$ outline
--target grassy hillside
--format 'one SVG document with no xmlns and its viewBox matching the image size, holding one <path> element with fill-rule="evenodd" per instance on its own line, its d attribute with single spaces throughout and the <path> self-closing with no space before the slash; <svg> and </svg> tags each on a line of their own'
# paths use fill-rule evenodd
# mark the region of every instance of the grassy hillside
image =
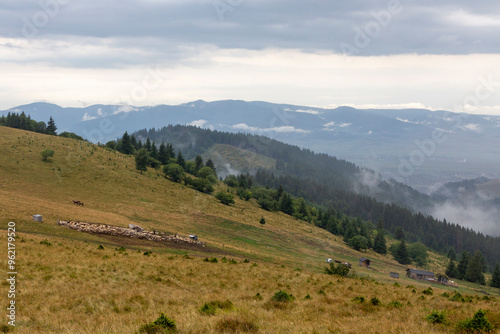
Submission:
<svg viewBox="0 0 500 334">
<path fill-rule="evenodd" d="M 453 288 L 433 286 L 433 295 L 421 294 L 430 285 L 403 278 L 405 268 L 386 257 L 371 252 L 359 253 L 347 247 L 336 237 L 323 230 L 283 214 L 263 211 L 252 201 L 247 202 L 236 199 L 236 205 L 222 205 L 213 196 L 200 193 L 168 180 L 154 169 L 142 174 L 135 170 L 134 159 L 84 142 L 0 127 L 0 218 L 2 239 L 6 240 L 6 226 L 9 221 L 15 222 L 17 231 L 18 313 L 16 333 L 136 333 L 141 325 L 153 321 L 163 312 L 175 320 L 180 333 L 250 332 L 267 333 L 340 333 L 455 332 L 456 322 L 472 316 L 479 308 L 487 310 L 487 318 L 499 328 L 500 324 L 498 290 L 477 286 L 460 286 L 459 292 L 473 297 L 467 302 L 450 301 L 442 292 L 453 295 Z M 55 224 L 58 218 L 123 226 L 133 223 L 160 232 L 198 235 L 208 245 L 205 249 L 152 243 L 138 240 L 81 233 Z M 354 271 L 364 279 L 349 279 L 323 274 L 326 257 L 352 262 Z M 203 304 L 217 300 L 230 300 L 234 307 L 211 316 L 199 312 Z M 434 309 L 446 310 L 449 325 L 433 325 L 423 319 Z M 272 302 L 271 297 L 280 290 L 294 294 L 295 300 L 289 303 Z M 442 271 L 447 260 L 432 254 L 429 270 Z M 372 258 L 374 270 L 357 267 L 357 259 L 361 256 Z M 48 147 L 54 150 L 55 156 L 44 162 L 39 153 Z M 487 289 L 492 298 L 487 300 L 473 289 Z M 44 223 L 31 221 L 32 214 L 43 214 Z M 389 271 L 400 272 L 400 280 L 388 278 Z M 218 263 L 204 262 L 205 257 L 218 258 Z M 376 296 L 382 305 L 373 305 L 368 302 Z M 74 206 L 72 200 L 84 201 L 84 207 Z M 7 284 L 2 283 L 2 296 L 6 296 Z M 263 226 L 258 222 L 263 215 L 267 220 Z M 2 298 L 1 305 L 6 307 L 7 300 Z M 145 256 L 144 251 L 152 251 L 152 255 Z M 127 251 L 116 250 L 123 245 Z"/>
<path fill-rule="evenodd" d="M 220 176 L 221 171 L 223 175 L 232 174 L 236 175 L 240 173 L 256 171 L 260 168 L 268 170 L 274 169 L 276 164 L 276 160 L 247 150 L 240 149 L 231 145 L 221 144 L 215 144 L 202 154 L 202 156 L 205 161 L 210 158 L 214 163 Z"/>
</svg>

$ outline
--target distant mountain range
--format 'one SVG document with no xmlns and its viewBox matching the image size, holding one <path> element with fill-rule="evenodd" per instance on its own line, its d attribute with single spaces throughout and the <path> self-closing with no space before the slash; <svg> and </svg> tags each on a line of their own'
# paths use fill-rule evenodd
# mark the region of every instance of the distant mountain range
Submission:
<svg viewBox="0 0 500 334">
<path fill-rule="evenodd" d="M 83 108 L 63 108 L 54 104 L 36 103 L 20 106 L 0 112 L 4 114 L 10 111 L 19 112 L 23 111 L 34 119 L 47 121 L 52 115 L 58 127 L 58 132 L 71 131 L 91 141 L 103 143 L 121 136 L 125 131 L 133 132 L 140 129 L 158 128 L 170 124 L 188 124 L 206 128 L 232 132 L 243 132 L 262 135 L 295 145 L 335 156 L 375 170 L 387 178 L 392 178 L 410 185 L 421 191 L 429 193 L 443 183 L 485 176 L 491 178 L 500 178 L 500 146 L 496 144 L 500 139 L 500 116 L 475 115 L 417 109 L 392 110 L 370 109 L 363 110 L 346 107 L 327 109 L 262 102 L 250 102 L 230 100 L 210 102 L 198 101 L 173 106 L 163 105 L 144 107 L 134 107 L 126 105 L 94 105 Z"/>
</svg>

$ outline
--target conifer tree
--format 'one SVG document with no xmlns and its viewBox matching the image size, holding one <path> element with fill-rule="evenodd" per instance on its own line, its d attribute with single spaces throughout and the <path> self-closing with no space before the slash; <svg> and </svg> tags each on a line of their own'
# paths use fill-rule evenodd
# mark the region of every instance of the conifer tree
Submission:
<svg viewBox="0 0 500 334">
<path fill-rule="evenodd" d="M 500 290 L 500 266 L 498 262 L 497 262 L 495 266 L 495 268 L 493 272 L 492 277 L 490 284 L 492 287 L 499 288 Z"/>
<path fill-rule="evenodd" d="M 167 155 L 168 157 L 167 162 L 170 158 L 171 159 L 175 158 L 175 152 L 172 144 L 171 143 L 167 143 L 166 148 Z"/>
<path fill-rule="evenodd" d="M 358 234 L 358 232 L 354 223 L 350 220 L 348 220 L 347 224 L 344 230 L 344 234 L 343 238 L 344 242 L 348 243 L 350 239 L 351 239 Z"/>
<path fill-rule="evenodd" d="M 214 164 L 212 160 L 209 158 L 206 163 L 205 166 L 208 167 L 212 168 L 216 173 L 216 169 Z"/>
<path fill-rule="evenodd" d="M 148 158 L 148 154 L 146 149 L 142 148 L 137 153 L 135 157 L 136 169 L 140 171 L 142 175 L 143 170 L 144 171 L 147 171 Z"/>
<path fill-rule="evenodd" d="M 156 145 L 155 142 L 152 142 L 151 147 L 150 156 L 154 159 L 158 159 L 158 150 Z"/>
<path fill-rule="evenodd" d="M 483 272 L 483 268 L 484 262 L 482 254 L 478 249 L 474 254 L 472 258 L 471 258 L 467 267 L 465 279 L 468 281 L 485 285 L 485 278 Z"/>
<path fill-rule="evenodd" d="M 396 250 L 396 254 L 395 259 L 400 263 L 404 265 L 410 264 L 411 262 L 410 256 L 407 247 L 405 239 L 403 238 L 400 243 Z"/>
<path fill-rule="evenodd" d="M 455 278 L 458 276 L 458 273 L 455 261 L 452 259 L 451 258 L 447 266 L 445 273 L 448 277 Z"/>
<path fill-rule="evenodd" d="M 158 159 L 162 165 L 166 165 L 170 157 L 168 155 L 166 145 L 162 142 L 159 147 L 158 155 Z"/>
<path fill-rule="evenodd" d="M 293 200 L 292 200 L 291 196 L 286 193 L 284 193 L 279 202 L 279 210 L 287 214 L 292 215 L 294 214 Z"/>
<path fill-rule="evenodd" d="M 375 238 L 373 247 L 374 251 L 380 254 L 387 254 L 387 246 L 383 228 L 382 226 L 382 222 L 380 219 L 377 225 L 377 233 Z"/>
<path fill-rule="evenodd" d="M 461 254 L 461 255 L 457 268 L 457 274 L 458 274 L 456 278 L 461 279 L 465 279 L 466 275 L 467 268 L 469 263 L 470 256 L 471 256 L 469 252 L 463 251 Z"/>
<path fill-rule="evenodd" d="M 178 151 L 177 160 L 177 164 L 181 166 L 184 170 L 186 166 L 185 160 L 180 150 Z"/>
<path fill-rule="evenodd" d="M 56 135 L 56 132 L 57 128 L 55 124 L 55 122 L 52 117 L 51 115 L 46 129 L 46 133 L 50 135 Z"/>
<path fill-rule="evenodd" d="M 134 150 L 132 145 L 130 135 L 127 133 L 129 132 L 125 132 L 122 137 L 120 146 L 121 148 L 120 152 L 126 154 L 133 154 Z"/>
<path fill-rule="evenodd" d="M 195 158 L 195 169 L 194 174 L 196 174 L 203 166 L 203 160 L 201 156 L 199 155 L 198 154 Z"/>
</svg>

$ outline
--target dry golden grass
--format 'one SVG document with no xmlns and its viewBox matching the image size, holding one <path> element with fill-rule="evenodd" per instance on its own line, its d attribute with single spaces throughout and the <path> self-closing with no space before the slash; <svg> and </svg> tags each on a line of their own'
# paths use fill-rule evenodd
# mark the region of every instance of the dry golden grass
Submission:
<svg viewBox="0 0 500 334">
<path fill-rule="evenodd" d="M 433 286 L 434 294 L 421 299 L 425 284 L 404 278 L 393 280 L 385 273 L 396 271 L 403 277 L 405 268 L 389 258 L 372 252 L 360 253 L 345 246 L 339 238 L 313 226 L 281 214 L 262 211 L 254 201 L 245 202 L 237 199 L 234 206 L 223 205 L 212 196 L 203 194 L 167 180 L 154 170 L 141 174 L 134 170 L 134 159 L 82 142 L 0 127 L 0 210 L 1 238 L 6 241 L 6 222 L 14 220 L 20 239 L 16 240 L 18 271 L 18 316 L 16 333 L 135 333 L 141 326 L 154 320 L 163 312 L 175 320 L 180 333 L 254 332 L 259 333 L 452 333 L 456 322 L 471 316 L 480 308 L 488 310 L 488 318 L 500 328 L 500 307 L 497 299 L 485 300 L 475 297 L 471 303 L 453 302 L 439 295 L 445 291 L 453 295 L 452 289 Z M 134 222 L 148 229 L 182 234 L 195 233 L 208 244 L 211 253 L 137 243 L 127 247 L 126 255 L 114 249 L 132 241 L 82 233 L 56 225 L 56 219 L 78 220 L 124 226 Z M 365 275 L 365 280 L 340 278 L 322 274 L 326 257 L 350 261 L 358 275 Z M 233 302 L 237 310 L 220 312 L 213 316 L 203 315 L 199 310 L 204 303 L 216 300 Z M 423 319 L 434 309 L 448 311 L 449 325 L 433 325 Z M 296 296 L 295 301 L 284 305 L 270 302 L 272 296 L 281 289 Z M 374 270 L 357 267 L 357 260 L 361 255 L 373 259 Z M 431 269 L 439 272 L 447 262 L 437 255 L 431 255 Z M 46 148 L 54 149 L 56 155 L 48 162 L 41 162 L 40 152 Z M 474 289 L 487 289 L 473 285 L 459 289 L 462 294 L 475 295 Z M 44 223 L 36 223 L 31 220 L 32 214 L 43 214 Z M 382 306 L 373 306 L 368 303 L 373 296 L 381 300 Z M 219 263 L 203 262 L 204 256 L 218 257 Z M 238 264 L 220 261 L 223 256 L 237 260 Z M 367 300 L 360 304 L 351 300 L 360 295 Z M 83 200 L 85 207 L 74 206 L 72 200 Z M 394 309 L 389 303 L 396 300 L 404 305 Z M 266 217 L 266 226 L 259 225 L 260 216 Z M 2 296 L 6 296 L 6 281 L 2 286 Z M 153 250 L 153 255 L 145 256 L 144 250 Z M 498 295 L 498 290 L 488 289 L 490 293 Z M 53 245 L 39 244 L 46 239 Z M 251 263 L 241 263 L 247 257 Z M 104 250 L 96 249 L 102 243 Z M 392 286 L 397 281 L 401 287 Z"/>
<path fill-rule="evenodd" d="M 214 333 L 249 328 L 250 332 L 267 333 L 400 333 L 453 333 L 456 322 L 472 316 L 478 309 L 488 310 L 488 319 L 500 326 L 500 305 L 497 298 L 485 300 L 478 296 L 470 302 L 454 302 L 440 295 L 445 291 L 433 285 L 434 295 L 422 295 L 425 285 L 416 285 L 413 280 L 399 279 L 399 287 L 370 280 L 352 279 L 308 272 L 266 263 L 238 263 L 222 262 L 220 255 L 218 263 L 205 262 L 199 257 L 188 258 L 154 250 L 152 255 L 144 256 L 144 250 L 129 249 L 121 253 L 110 245 L 99 251 L 96 243 L 70 240 L 56 237 L 47 238 L 51 245 L 40 244 L 44 237 L 21 233 L 17 243 L 19 257 L 18 276 L 18 333 L 135 333 L 141 325 L 154 321 L 162 312 L 175 320 L 180 333 Z M 230 300 L 235 306 L 236 310 L 219 312 L 211 317 L 199 312 L 205 302 Z M 446 310 L 450 325 L 433 325 L 424 319 L 433 310 Z M 281 290 L 293 294 L 296 299 L 288 304 L 271 303 L 272 295 Z M 376 296 L 383 305 L 373 306 L 369 301 Z M 403 307 L 397 308 L 389 306 L 392 301 L 399 301 Z M 365 298 L 365 303 L 357 303 L 352 300 L 360 296 Z M 415 288 L 408 288 L 407 284 L 414 284 Z"/>
</svg>

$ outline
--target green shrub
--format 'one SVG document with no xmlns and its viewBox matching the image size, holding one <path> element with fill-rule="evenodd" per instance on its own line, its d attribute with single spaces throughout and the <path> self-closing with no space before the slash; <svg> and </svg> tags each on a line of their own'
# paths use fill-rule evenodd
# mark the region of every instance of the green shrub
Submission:
<svg viewBox="0 0 500 334">
<path fill-rule="evenodd" d="M 126 250 L 122 245 L 120 248 L 116 248 L 115 250 L 121 252 L 125 252 Z"/>
<path fill-rule="evenodd" d="M 348 276 L 350 268 L 347 266 L 340 263 L 337 265 L 333 262 L 330 263 L 330 268 L 325 268 L 325 273 L 331 275 L 336 275 L 345 277 Z"/>
<path fill-rule="evenodd" d="M 433 289 L 430 287 L 429 287 L 421 292 L 424 294 L 427 295 L 433 295 Z"/>
<path fill-rule="evenodd" d="M 389 307 L 396 308 L 402 308 L 403 306 L 404 305 L 400 302 L 396 300 L 395 301 L 391 301 L 388 305 Z"/>
<path fill-rule="evenodd" d="M 235 203 L 234 198 L 234 196 L 230 193 L 224 191 L 220 191 L 216 193 L 215 197 L 222 203 L 228 205 L 233 204 Z"/>
<path fill-rule="evenodd" d="M 176 328 L 175 321 L 169 318 L 162 313 L 155 321 L 148 324 L 144 325 L 139 329 L 139 333 L 149 334 L 164 333 L 172 333 L 176 332 Z"/>
<path fill-rule="evenodd" d="M 203 261 L 205 262 L 214 263 L 218 263 L 218 262 L 217 258 L 213 257 L 210 258 L 210 260 L 207 256 Z"/>
<path fill-rule="evenodd" d="M 42 161 L 47 161 L 48 159 L 49 158 L 54 156 L 54 150 L 50 149 L 47 148 L 41 152 Z"/>
<path fill-rule="evenodd" d="M 105 248 L 101 245 L 100 245 L 96 248 L 99 250 L 103 250 Z"/>
<path fill-rule="evenodd" d="M 230 300 L 225 300 L 227 301 L 213 301 L 206 303 L 201 307 L 200 312 L 205 315 L 214 315 L 219 311 L 228 311 L 235 310 L 235 306 L 234 305 Z"/>
<path fill-rule="evenodd" d="M 443 311 L 433 310 L 426 318 L 426 320 L 432 323 L 439 324 L 444 324 L 447 322 L 445 312 Z"/>
<path fill-rule="evenodd" d="M 303 298 L 307 300 L 309 300 L 313 298 L 308 294 Z"/>
<path fill-rule="evenodd" d="M 371 304 L 375 306 L 379 306 L 383 304 L 381 302 L 378 298 L 374 297 L 372 299 L 371 297 L 370 304 Z"/>
<path fill-rule="evenodd" d="M 40 242 L 40 244 L 48 246 L 52 246 L 52 244 L 46 239 L 44 239 L 44 240 Z"/>
<path fill-rule="evenodd" d="M 288 292 L 283 291 L 279 290 L 281 291 L 276 292 L 272 298 L 271 300 L 276 302 L 280 302 L 285 303 L 293 301 L 296 298 L 291 294 L 286 293 Z"/>
<path fill-rule="evenodd" d="M 448 298 L 451 296 L 446 292 L 445 292 L 440 295 L 443 297 Z"/>
<path fill-rule="evenodd" d="M 365 302 L 365 298 L 362 296 L 357 296 L 353 298 L 352 301 L 352 302 L 357 303 L 359 303 L 360 304 Z"/>
<path fill-rule="evenodd" d="M 480 309 L 474 315 L 472 319 L 467 319 L 459 322 L 457 325 L 458 330 L 469 333 L 478 332 L 493 332 L 493 325 L 487 320 L 485 316 L 486 312 Z"/>
</svg>

